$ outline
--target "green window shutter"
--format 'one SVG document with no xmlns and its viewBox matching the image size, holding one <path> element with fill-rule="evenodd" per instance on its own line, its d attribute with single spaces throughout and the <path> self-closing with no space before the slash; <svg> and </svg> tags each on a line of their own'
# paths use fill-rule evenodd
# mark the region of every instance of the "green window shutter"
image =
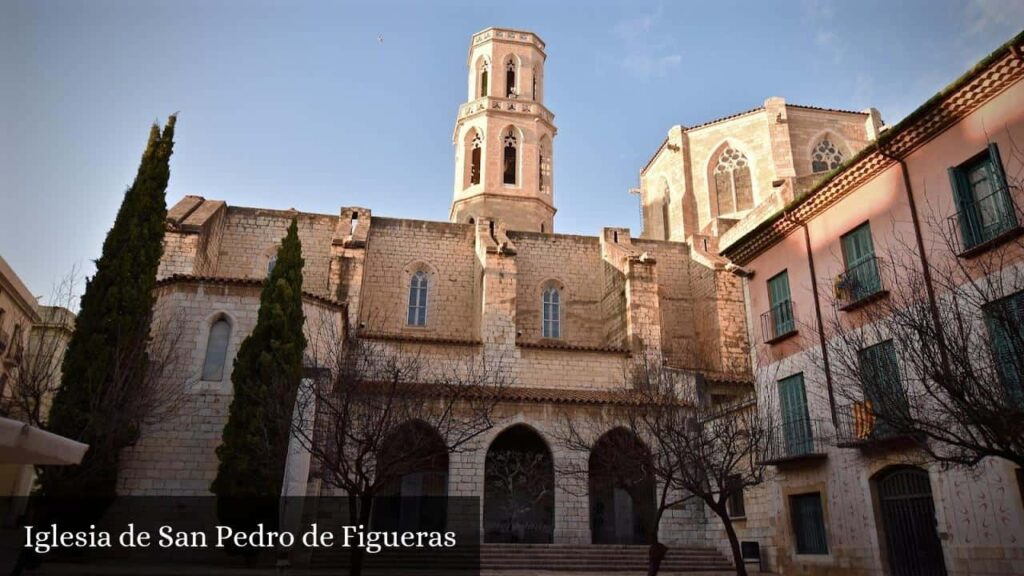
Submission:
<svg viewBox="0 0 1024 576">
<path fill-rule="evenodd" d="M 841 242 L 845 266 L 847 271 L 843 278 L 844 288 L 848 291 L 851 301 L 856 301 L 876 293 L 881 290 L 881 282 L 877 262 L 874 257 L 874 251 L 869 222 L 865 223 L 842 237 Z"/>
<path fill-rule="evenodd" d="M 1008 181 L 1004 170 L 1003 165 L 997 144 L 993 142 L 988 145 L 990 165 L 990 170 L 994 179 L 995 188 L 1006 189 L 1008 185 Z"/>
<path fill-rule="evenodd" d="M 971 248 L 979 243 L 980 222 L 978 216 L 974 195 L 964 171 L 958 167 L 949 167 L 948 173 L 957 211 L 957 217 L 963 248 Z"/>
<path fill-rule="evenodd" d="M 866 400 L 872 402 L 872 412 L 883 421 L 876 424 L 875 433 L 882 433 L 892 429 L 892 425 L 904 421 L 909 414 L 909 405 L 902 385 L 895 346 L 891 339 L 859 351 L 859 360 L 863 391 Z"/>
<path fill-rule="evenodd" d="M 806 397 L 806 393 L 802 374 L 797 374 L 779 381 L 779 394 L 784 441 L 787 455 L 796 455 L 810 453 L 813 448 L 813 440 Z"/>
<path fill-rule="evenodd" d="M 796 554 L 828 554 L 827 540 L 820 493 L 813 493 L 790 496 L 791 520 L 795 538 Z"/>
<path fill-rule="evenodd" d="M 865 223 L 842 237 L 842 245 L 845 265 L 848 270 L 874 256 L 873 243 L 869 224 Z"/>
<path fill-rule="evenodd" d="M 1018 225 L 1018 219 L 1017 214 L 997 144 L 993 142 L 988 145 L 989 163 L 989 173 L 992 180 L 993 196 L 991 203 L 994 210 L 998 212 L 998 224 L 996 234 L 1015 229 Z"/>
<path fill-rule="evenodd" d="M 787 270 L 777 275 L 768 280 L 769 303 L 772 326 L 775 337 L 795 330 Z"/>
<path fill-rule="evenodd" d="M 1024 380 L 1021 375 L 1024 370 L 1024 333 L 1020 332 L 1024 318 L 1024 292 L 990 304 L 986 307 L 985 319 L 991 340 L 992 350 L 997 370 L 1008 395 L 1016 403 L 1024 402 Z"/>
</svg>

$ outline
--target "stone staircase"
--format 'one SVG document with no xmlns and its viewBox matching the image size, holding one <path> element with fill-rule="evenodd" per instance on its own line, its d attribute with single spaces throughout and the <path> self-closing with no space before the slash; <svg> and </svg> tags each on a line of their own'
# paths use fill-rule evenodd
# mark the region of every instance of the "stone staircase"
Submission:
<svg viewBox="0 0 1024 576">
<path fill-rule="evenodd" d="M 483 544 L 480 548 L 480 569 L 488 572 L 508 570 L 533 572 L 540 571 L 621 572 L 646 573 L 649 548 L 644 545 L 571 545 L 549 544 Z M 440 572 L 473 567 L 475 550 L 417 550 L 408 552 L 398 551 L 366 557 L 365 567 L 368 573 L 394 573 L 407 569 L 436 569 Z M 732 563 L 716 549 L 690 546 L 671 547 L 661 566 L 662 573 L 732 571 Z M 311 567 L 315 569 L 336 568 L 347 564 L 348 549 L 328 549 L 313 555 Z"/>
</svg>

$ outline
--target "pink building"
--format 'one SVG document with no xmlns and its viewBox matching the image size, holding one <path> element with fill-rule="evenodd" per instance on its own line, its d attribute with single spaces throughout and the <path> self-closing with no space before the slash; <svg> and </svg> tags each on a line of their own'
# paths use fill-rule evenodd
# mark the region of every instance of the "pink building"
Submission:
<svg viewBox="0 0 1024 576">
<path fill-rule="evenodd" d="M 773 456 L 774 479 L 763 487 L 764 516 L 739 522 L 747 534 L 771 534 L 770 558 L 775 568 L 785 574 L 1024 574 L 1024 484 L 1019 466 L 1000 458 L 985 458 L 971 470 L 943 467 L 918 450 L 918 441 L 885 432 L 886 414 L 939 414 L 937 398 L 927 392 L 923 372 L 942 374 L 973 370 L 964 380 L 977 384 L 977 407 L 987 406 L 989 393 L 1020 402 L 1022 349 L 1016 346 L 1024 300 L 1022 247 L 1024 148 L 1024 35 L 1017 36 L 898 124 L 881 131 L 877 139 L 803 192 L 794 177 L 774 181 L 780 201 L 770 210 L 754 210 L 719 236 L 720 251 L 743 277 L 759 404 L 780 414 L 779 448 Z M 948 340 L 947 371 L 929 365 L 925 347 L 907 336 L 914 321 L 926 327 L 934 318 L 942 328 L 934 337 Z"/>
</svg>

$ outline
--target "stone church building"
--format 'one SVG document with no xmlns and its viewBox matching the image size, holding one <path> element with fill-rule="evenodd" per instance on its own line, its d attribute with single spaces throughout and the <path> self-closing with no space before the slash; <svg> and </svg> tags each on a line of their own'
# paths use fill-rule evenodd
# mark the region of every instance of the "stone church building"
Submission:
<svg viewBox="0 0 1024 576">
<path fill-rule="evenodd" d="M 428 355 L 462 357 L 499 356 L 510 360 L 515 384 L 498 409 L 498 424 L 477 441 L 474 449 L 452 454 L 447 473 L 447 495 L 481 496 L 487 517 L 486 471 L 489 453 L 507 446 L 547 454 L 554 497 L 540 504 L 531 534 L 506 534 L 484 522 L 485 542 L 520 540 L 563 544 L 638 543 L 641 537 L 630 526 L 638 505 L 615 495 L 608 504 L 621 516 L 604 527 L 595 522 L 583 479 L 561 475 L 559 463 L 583 457 L 561 447 L 553 440 L 560 413 L 594 414 L 619 401 L 631 360 L 641 351 L 659 356 L 667 367 L 683 375 L 712 402 L 725 402 L 755 392 L 751 347 L 756 333 L 744 271 L 719 253 L 722 235 L 738 236 L 814 189 L 815 182 L 871 145 L 884 128 L 877 110 L 849 111 L 791 104 L 780 98 L 768 98 L 761 107 L 693 127 L 675 126 L 639 175 L 644 229 L 636 236 L 628 228 L 607 227 L 590 236 L 559 233 L 556 224 L 556 115 L 545 106 L 545 44 L 535 33 L 491 27 L 472 36 L 468 59 L 467 101 L 458 107 L 453 136 L 456 165 L 449 221 L 422 221 L 374 214 L 371 207 L 342 206 L 336 214 L 315 214 L 290 209 L 231 206 L 219 200 L 187 195 L 169 210 L 164 254 L 159 271 L 156 314 L 184 326 L 181 360 L 172 375 L 187 387 L 184 404 L 174 419 L 149 427 L 123 457 L 120 493 L 152 495 L 207 495 L 217 468 L 216 453 L 232 396 L 230 371 L 238 346 L 255 324 L 262 280 L 274 264 L 277 247 L 292 219 L 296 219 L 303 250 L 306 324 L 346 322 L 360 328 L 361 337 L 389 346 L 414 346 Z M 741 537 L 759 541 L 771 565 L 786 557 L 790 539 L 777 521 L 776 488 L 768 487 L 747 495 Z M 664 543 L 727 548 L 720 527 L 698 503 L 672 510 L 660 529 Z M 302 470 L 288 485 L 291 494 L 318 494 L 321 487 Z M 828 573 L 875 574 L 878 567 Z"/>
</svg>

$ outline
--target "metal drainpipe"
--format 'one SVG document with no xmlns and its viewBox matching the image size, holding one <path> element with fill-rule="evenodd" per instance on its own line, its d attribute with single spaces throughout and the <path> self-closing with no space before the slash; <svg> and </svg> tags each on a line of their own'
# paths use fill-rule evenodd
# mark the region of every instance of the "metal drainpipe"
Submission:
<svg viewBox="0 0 1024 576">
<path fill-rule="evenodd" d="M 819 339 L 823 363 L 829 402 L 831 419 L 834 427 L 838 430 L 838 423 L 832 377 L 819 298 L 817 278 L 813 258 L 808 227 L 805 222 L 801 222 L 789 213 L 785 213 L 784 218 L 803 228 L 808 263 L 812 287 Z"/>
<path fill-rule="evenodd" d="M 916 242 L 920 258 L 931 315 L 935 324 L 943 370 L 948 372 L 948 361 L 945 346 L 945 340 L 933 285 L 930 268 L 925 249 L 919 216 L 917 209 L 908 168 L 904 159 L 897 157 L 887 151 L 880 145 L 878 151 L 884 157 L 894 161 L 899 164 L 914 228 Z"/>
</svg>

